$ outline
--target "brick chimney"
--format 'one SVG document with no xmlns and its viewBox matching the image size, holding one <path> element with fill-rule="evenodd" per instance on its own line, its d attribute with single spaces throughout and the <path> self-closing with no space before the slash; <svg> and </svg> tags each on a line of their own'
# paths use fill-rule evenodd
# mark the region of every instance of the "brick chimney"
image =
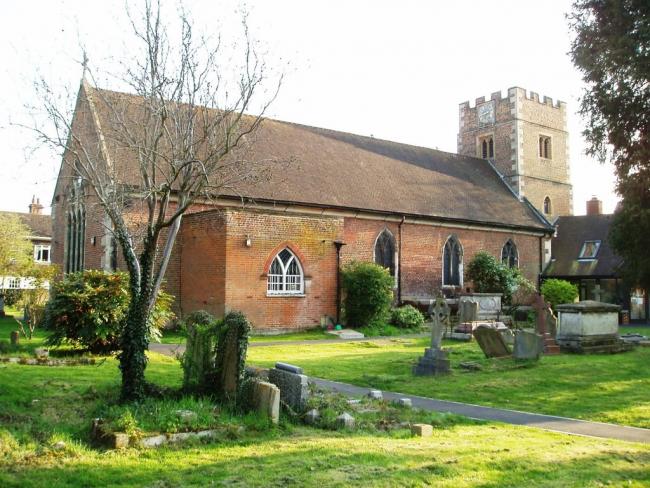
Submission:
<svg viewBox="0 0 650 488">
<path fill-rule="evenodd" d="M 598 215 L 602 214 L 602 202 L 595 195 L 591 199 L 586 202 L 586 215 Z"/>
<path fill-rule="evenodd" d="M 42 204 L 40 204 L 40 198 L 35 198 L 37 197 L 33 196 L 31 204 L 29 206 L 29 213 L 32 214 L 41 215 L 42 213 L 43 208 L 44 208 Z"/>
</svg>

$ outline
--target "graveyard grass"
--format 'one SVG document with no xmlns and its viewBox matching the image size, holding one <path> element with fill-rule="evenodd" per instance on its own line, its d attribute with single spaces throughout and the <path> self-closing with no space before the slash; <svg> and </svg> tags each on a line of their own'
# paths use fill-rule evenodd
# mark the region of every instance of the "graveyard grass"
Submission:
<svg viewBox="0 0 650 488">
<path fill-rule="evenodd" d="M 411 373 L 412 366 L 428 345 L 430 339 L 393 339 L 388 340 L 347 343 L 291 346 L 277 346 L 249 349 L 249 363 L 268 367 L 278 360 L 298 365 L 304 368 L 306 374 L 317 377 L 385 390 L 488 406 L 641 427 L 650 428 L 650 348 L 639 348 L 627 353 L 612 355 L 575 355 L 543 356 L 539 362 L 508 359 L 486 359 L 476 342 L 467 343 L 444 341 L 442 346 L 450 351 L 452 374 L 442 377 L 414 377 Z M 466 371 L 460 368 L 460 362 L 475 362 L 483 369 L 479 371 Z M 638 332 L 650 336 L 650 328 L 622 328 L 621 332 Z"/>
<path fill-rule="evenodd" d="M 88 445 L 90 420 L 107 398 L 119 392 L 119 373 L 115 359 L 109 358 L 97 366 L 73 366 L 53 367 L 0 364 L 0 487 L 123 486 L 337 486 L 439 486 L 443 487 L 498 486 L 600 486 L 607 484 L 641 487 L 650 483 L 650 447 L 640 444 L 576 437 L 493 423 L 454 422 L 444 427 L 436 427 L 432 438 L 411 438 L 405 429 L 390 434 L 379 432 L 335 432 L 308 428 L 284 422 L 272 430 L 257 429 L 254 422 L 241 433 L 238 429 L 215 442 L 203 443 L 197 442 L 150 450 L 131 448 L 121 451 L 104 451 Z M 151 353 L 147 377 L 162 386 L 177 387 L 181 381 L 181 372 L 175 359 Z M 59 440 L 67 444 L 58 451 L 53 446 Z"/>
</svg>

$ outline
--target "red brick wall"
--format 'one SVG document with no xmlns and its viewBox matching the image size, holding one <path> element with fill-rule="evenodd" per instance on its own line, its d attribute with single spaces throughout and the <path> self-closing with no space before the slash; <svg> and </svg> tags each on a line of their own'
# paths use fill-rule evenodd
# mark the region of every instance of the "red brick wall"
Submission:
<svg viewBox="0 0 650 488">
<path fill-rule="evenodd" d="M 500 260 L 501 250 L 508 239 L 512 239 L 518 250 L 520 267 L 525 276 L 536 284 L 539 271 L 539 237 L 486 230 L 474 230 L 406 223 L 402 226 L 402 244 L 400 270 L 401 274 L 402 300 L 422 298 L 428 298 L 440 290 L 442 283 L 442 265 L 443 247 L 448 237 L 453 234 L 459 239 L 464 252 L 463 262 L 466 266 L 476 253 L 481 250 L 488 251 Z M 399 248 L 399 223 L 349 218 L 345 218 L 345 241 L 347 245 L 343 247 L 342 256 L 343 264 L 353 260 L 372 261 L 374 257 L 374 246 L 377 236 L 387 227 L 396 239 L 396 248 Z M 463 288 L 471 287 L 472 283 L 465 279 Z"/>
<path fill-rule="evenodd" d="M 314 217 L 232 210 L 228 212 L 226 251 L 226 310 L 242 310 L 257 328 L 270 329 L 315 327 L 319 325 L 322 315 L 336 316 L 336 250 L 332 242 L 343 235 L 343 220 L 339 218 Z M 300 257 L 305 275 L 305 295 L 299 297 L 267 296 L 267 280 L 265 267 L 282 248 L 284 243 L 289 243 Z M 247 237 L 251 238 L 251 248 L 244 245 Z"/>
</svg>

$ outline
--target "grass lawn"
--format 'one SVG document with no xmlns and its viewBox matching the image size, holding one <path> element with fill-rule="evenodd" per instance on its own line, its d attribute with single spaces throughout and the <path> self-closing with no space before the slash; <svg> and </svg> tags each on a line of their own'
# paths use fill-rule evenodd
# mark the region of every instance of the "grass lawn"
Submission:
<svg viewBox="0 0 650 488">
<path fill-rule="evenodd" d="M 154 450 L 131 448 L 121 451 L 105 451 L 89 447 L 88 442 L 90 420 L 112 402 L 119 387 L 119 374 L 115 359 L 109 358 L 97 365 L 53 367 L 0 364 L 0 487 L 127 486 L 175 487 L 180 486 L 305 486 L 401 486 L 482 487 L 533 486 L 594 487 L 606 485 L 642 487 L 650 484 L 650 446 L 565 435 L 499 424 L 459 422 L 436 428 L 431 439 L 410 438 L 406 431 L 341 433 L 310 428 L 283 422 L 279 427 L 261 432 L 249 429 L 211 443 L 192 443 Z M 147 373 L 150 380 L 167 387 L 178 387 L 182 372 L 174 359 L 151 353 Z M 66 443 L 63 449 L 54 449 L 54 443 L 61 440 Z"/>
<path fill-rule="evenodd" d="M 332 344 L 279 346 L 249 349 L 249 362 L 262 366 L 271 366 L 278 360 L 302 366 L 308 375 L 381 389 L 429 397 L 504 408 L 650 428 L 650 348 L 639 348 L 627 353 L 615 355 L 563 355 L 542 357 L 539 362 L 518 362 L 511 359 L 486 359 L 476 343 L 445 342 L 443 346 L 449 349 L 453 372 L 447 377 L 414 377 L 411 373 L 412 366 L 428 344 L 428 339 L 396 339 L 392 340 Z M 470 361 L 478 363 L 483 369 L 479 371 L 467 372 L 459 367 L 459 362 Z M 650 335 L 650 329 L 637 329 L 646 335 Z"/>
</svg>

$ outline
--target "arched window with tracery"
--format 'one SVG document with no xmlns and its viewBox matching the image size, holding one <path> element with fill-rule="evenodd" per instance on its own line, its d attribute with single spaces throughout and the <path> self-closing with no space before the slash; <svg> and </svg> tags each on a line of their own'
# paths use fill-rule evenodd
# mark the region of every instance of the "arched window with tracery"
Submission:
<svg viewBox="0 0 650 488">
<path fill-rule="evenodd" d="M 80 271 L 84 269 L 85 259 L 85 243 L 86 215 L 84 205 L 84 195 L 83 182 L 81 178 L 76 178 L 73 182 L 70 188 L 67 217 L 66 222 L 66 237 L 64 245 L 64 272 L 68 273 Z"/>
<path fill-rule="evenodd" d="M 267 281 L 267 293 L 273 295 L 299 295 L 304 293 L 304 276 L 302 267 L 296 255 L 288 248 L 283 248 L 275 257 L 270 266 Z"/>
<path fill-rule="evenodd" d="M 462 248 L 458 239 L 454 236 L 450 236 L 445 244 L 443 254 L 443 285 L 448 286 L 462 286 L 462 275 L 463 273 L 462 264 L 463 257 Z"/>
<path fill-rule="evenodd" d="M 379 265 L 389 270 L 391 276 L 395 276 L 395 272 L 396 268 L 395 263 L 395 239 L 388 229 L 386 229 L 380 233 L 375 242 L 374 255 L 374 262 Z"/>
<path fill-rule="evenodd" d="M 503 264 L 511 268 L 515 268 L 518 267 L 518 254 L 516 246 L 512 240 L 508 240 L 505 244 L 502 249 L 501 258 Z"/>
</svg>

